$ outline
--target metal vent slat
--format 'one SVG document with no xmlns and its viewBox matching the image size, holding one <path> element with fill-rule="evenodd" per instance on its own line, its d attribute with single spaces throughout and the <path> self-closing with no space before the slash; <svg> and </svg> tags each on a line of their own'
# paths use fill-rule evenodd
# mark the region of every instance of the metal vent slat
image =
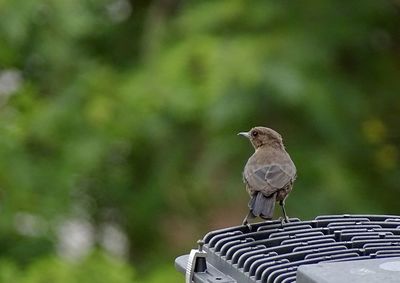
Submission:
<svg viewBox="0 0 400 283">
<path fill-rule="evenodd" d="M 207 253 L 207 259 L 208 263 L 232 278 L 237 282 L 252 283 L 250 282 L 284 283 L 295 282 L 297 268 L 301 265 L 325 262 L 336 262 L 352 260 L 362 260 L 376 258 L 400 256 L 400 217 L 387 215 L 330 215 L 320 216 L 311 221 L 302 221 L 292 218 L 290 223 L 283 224 L 278 221 L 269 221 L 253 224 L 250 231 L 246 226 L 233 227 L 210 232 L 204 238 L 204 248 Z"/>
</svg>

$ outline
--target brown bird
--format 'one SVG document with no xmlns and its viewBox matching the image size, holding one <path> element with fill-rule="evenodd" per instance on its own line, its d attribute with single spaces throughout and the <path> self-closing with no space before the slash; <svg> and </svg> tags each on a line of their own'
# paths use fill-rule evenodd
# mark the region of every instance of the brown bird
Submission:
<svg viewBox="0 0 400 283">
<path fill-rule="evenodd" d="M 249 138 L 255 150 L 254 154 L 250 157 L 245 166 L 243 174 L 244 183 L 246 184 L 246 188 L 251 197 L 251 199 L 248 205 L 250 210 L 248 214 L 243 221 L 243 225 L 247 225 L 249 219 L 260 217 L 267 220 L 272 219 L 276 201 L 281 205 L 284 217 L 281 221 L 290 222 L 286 213 L 285 206 L 285 200 L 292 189 L 296 176 L 296 167 L 284 147 L 281 135 L 272 129 L 264 127 L 254 127 L 248 132 L 241 132 L 238 134 Z"/>
</svg>

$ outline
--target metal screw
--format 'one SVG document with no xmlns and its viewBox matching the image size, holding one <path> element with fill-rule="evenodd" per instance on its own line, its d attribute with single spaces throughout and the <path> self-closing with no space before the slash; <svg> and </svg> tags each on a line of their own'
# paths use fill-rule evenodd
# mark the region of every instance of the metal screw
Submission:
<svg viewBox="0 0 400 283">
<path fill-rule="evenodd" d="M 197 242 L 198 246 L 198 249 L 201 253 L 203 250 L 204 241 L 202 240 L 198 240 Z"/>
</svg>

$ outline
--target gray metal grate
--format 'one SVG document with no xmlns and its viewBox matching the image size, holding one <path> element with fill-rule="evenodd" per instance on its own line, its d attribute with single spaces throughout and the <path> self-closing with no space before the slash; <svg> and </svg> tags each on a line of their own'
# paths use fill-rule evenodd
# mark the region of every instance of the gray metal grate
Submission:
<svg viewBox="0 0 400 283">
<path fill-rule="evenodd" d="M 310 221 L 301 221 L 297 219 L 291 219 L 289 223 L 282 224 L 278 221 L 270 221 L 253 224 L 251 232 L 245 225 L 210 232 L 204 238 L 204 249 L 208 266 L 208 271 L 195 274 L 194 281 L 203 282 L 235 282 L 252 283 L 256 282 L 281 283 L 295 282 L 298 266 L 326 262 L 333 262 L 394 257 L 400 257 L 400 216 L 380 215 L 333 215 L 331 216 L 320 216 Z M 183 256 L 176 260 L 176 266 L 180 271 L 185 272 L 187 257 Z"/>
</svg>

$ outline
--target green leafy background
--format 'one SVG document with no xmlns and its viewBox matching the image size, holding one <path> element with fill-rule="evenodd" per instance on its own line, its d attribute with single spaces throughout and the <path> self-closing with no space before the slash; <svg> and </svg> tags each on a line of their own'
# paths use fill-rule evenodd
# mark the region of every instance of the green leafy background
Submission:
<svg viewBox="0 0 400 283">
<path fill-rule="evenodd" d="M 208 230 L 240 224 L 246 212 L 248 198 L 241 180 L 241 171 L 252 150 L 248 142 L 235 134 L 257 125 L 269 126 L 282 133 L 287 148 L 298 168 L 298 179 L 287 203 L 288 215 L 306 220 L 322 214 L 363 213 L 399 214 L 400 176 L 399 152 L 400 146 L 399 114 L 400 110 L 400 1 L 249 1 L 229 0 L 223 1 L 63 0 L 0 0 L 0 282 L 33 283 L 56 282 L 183 282 L 184 277 L 173 269 L 174 258 L 189 251 Z M 83 225 L 89 244 L 84 255 L 65 256 L 69 250 L 60 248 L 60 238 L 70 236 L 63 228 L 72 220 Z M 105 227 L 114 227 L 108 242 L 121 244 L 116 251 L 104 244 Z"/>
</svg>

